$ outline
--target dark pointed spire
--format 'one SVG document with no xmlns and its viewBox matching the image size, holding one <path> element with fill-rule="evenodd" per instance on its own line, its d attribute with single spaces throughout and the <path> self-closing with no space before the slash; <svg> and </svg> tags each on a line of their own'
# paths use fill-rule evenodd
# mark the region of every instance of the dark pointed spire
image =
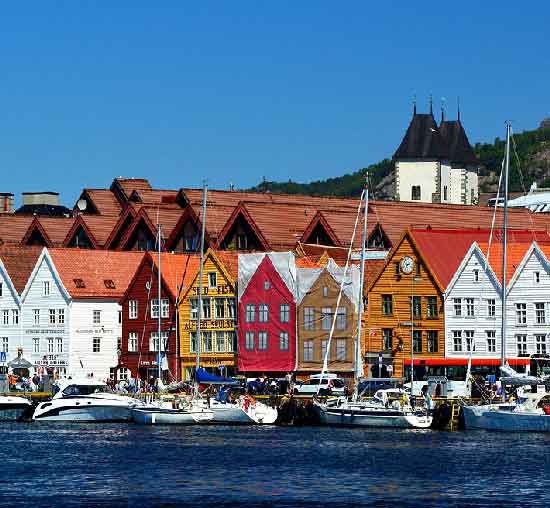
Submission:
<svg viewBox="0 0 550 508">
<path fill-rule="evenodd" d="M 413 115 L 414 117 L 417 113 L 416 104 L 416 94 L 414 94 L 413 97 Z"/>
<path fill-rule="evenodd" d="M 457 100 L 457 119 L 459 123 L 461 121 L 460 114 L 460 98 L 458 95 Z"/>
<path fill-rule="evenodd" d="M 442 124 L 445 120 L 445 99 L 443 96 L 441 99 L 441 122 Z"/>
<path fill-rule="evenodd" d="M 433 103 L 432 94 L 430 94 L 429 97 L 430 113 L 432 116 L 433 114 Z"/>
</svg>

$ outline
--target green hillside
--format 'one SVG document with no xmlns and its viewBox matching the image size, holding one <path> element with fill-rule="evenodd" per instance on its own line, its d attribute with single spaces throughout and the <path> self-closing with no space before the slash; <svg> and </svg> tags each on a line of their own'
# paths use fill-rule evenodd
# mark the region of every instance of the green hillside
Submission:
<svg viewBox="0 0 550 508">
<path fill-rule="evenodd" d="M 298 183 L 290 180 L 286 182 L 274 182 L 265 180 L 250 190 L 264 192 L 317 195 L 350 196 L 359 196 L 364 183 L 365 174 L 368 169 L 370 180 L 370 186 L 374 193 L 374 197 L 381 199 L 390 199 L 392 195 L 393 175 L 393 162 L 389 159 L 385 159 L 380 162 L 341 176 L 308 183 Z M 514 140 L 517 151 L 517 158 L 512 150 L 511 164 L 510 185 L 510 191 L 517 191 L 528 190 L 532 182 L 536 182 L 540 186 L 550 186 L 550 122 L 546 120 L 541 123 L 541 128 L 531 131 L 526 131 L 514 135 Z M 473 147 L 481 163 L 480 176 L 480 192 L 496 192 L 505 146 L 505 141 L 497 137 L 493 143 L 478 143 Z M 523 177 L 523 187 L 518 169 L 518 159 Z"/>
</svg>

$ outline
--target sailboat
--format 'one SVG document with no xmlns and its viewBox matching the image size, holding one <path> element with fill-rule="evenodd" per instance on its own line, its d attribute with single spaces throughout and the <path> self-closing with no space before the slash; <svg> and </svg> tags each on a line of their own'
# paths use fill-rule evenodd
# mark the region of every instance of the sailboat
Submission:
<svg viewBox="0 0 550 508">
<path fill-rule="evenodd" d="M 198 388 L 200 384 L 206 384 L 219 386 L 237 384 L 234 380 L 220 377 L 210 374 L 200 367 L 201 339 L 201 317 L 203 286 L 204 244 L 206 218 L 207 188 L 205 184 L 203 191 L 202 214 L 202 224 L 200 248 L 200 259 L 199 282 L 197 322 L 196 368 L 195 377 L 195 395 L 193 402 L 196 406 L 212 412 L 213 416 L 210 422 L 224 424 L 274 424 L 278 416 L 278 410 L 247 396 L 241 396 L 234 402 L 228 401 L 226 397 L 219 391 L 217 396 L 204 398 L 199 393 Z"/>
<path fill-rule="evenodd" d="M 507 234 L 508 212 L 508 191 L 510 156 L 511 126 L 508 122 L 506 132 L 506 146 L 504 172 L 503 234 L 501 300 L 502 308 L 501 337 L 501 374 L 502 402 L 498 404 L 474 405 L 463 404 L 464 425 L 466 429 L 480 429 L 502 431 L 521 431 L 550 432 L 550 392 L 546 390 L 547 379 L 519 374 L 509 367 L 506 360 L 506 305 L 507 297 L 506 276 L 508 239 Z M 515 388 L 518 396 L 514 402 L 506 402 L 506 386 Z M 519 388 L 531 386 L 531 392 Z"/>
<path fill-rule="evenodd" d="M 137 404 L 132 407 L 131 412 L 134 423 L 150 425 L 157 424 L 175 424 L 180 425 L 201 423 L 211 421 L 214 413 L 202 404 L 198 404 L 195 399 L 179 398 L 181 399 L 163 400 L 162 397 L 156 401 L 146 405 Z M 158 268 L 158 335 L 159 339 L 158 366 L 158 382 L 159 393 L 162 386 L 162 367 L 163 363 L 162 350 L 161 317 L 160 307 L 161 299 L 161 225 L 157 224 Z M 202 265 L 202 249 L 201 251 L 201 267 Z"/>
<path fill-rule="evenodd" d="M 327 425 L 363 426 L 370 427 L 429 428 L 433 418 L 424 411 L 415 410 L 409 406 L 408 401 L 403 404 L 399 401 L 394 401 L 389 408 L 386 400 L 376 398 L 371 401 L 360 401 L 357 389 L 359 380 L 363 375 L 363 367 L 361 353 L 361 325 L 363 310 L 363 295 L 365 264 L 365 251 L 367 227 L 368 203 L 368 181 L 362 194 L 346 263 L 340 289 L 340 293 L 337 303 L 338 307 L 349 263 L 361 209 L 364 203 L 364 216 L 362 236 L 362 245 L 360 265 L 360 281 L 357 333 L 355 343 L 354 393 L 351 399 L 342 397 L 326 401 L 315 400 L 314 403 L 321 423 Z M 337 312 L 335 312 L 331 331 L 329 337 L 321 377 L 325 375 L 328 367 L 328 356 Z"/>
</svg>

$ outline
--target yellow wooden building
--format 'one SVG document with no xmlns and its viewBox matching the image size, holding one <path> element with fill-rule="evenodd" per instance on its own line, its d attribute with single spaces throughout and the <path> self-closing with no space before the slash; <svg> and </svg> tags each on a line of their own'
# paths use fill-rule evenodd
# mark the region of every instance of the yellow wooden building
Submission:
<svg viewBox="0 0 550 508">
<path fill-rule="evenodd" d="M 204 261 L 201 322 L 200 366 L 215 374 L 231 375 L 236 372 L 237 360 L 237 342 L 236 327 L 237 313 L 236 290 L 237 266 L 237 254 L 230 252 L 215 252 L 210 249 L 205 253 Z M 180 362 L 183 380 L 192 380 L 196 366 L 199 281 L 199 271 L 189 286 L 181 289 L 179 310 Z"/>
</svg>

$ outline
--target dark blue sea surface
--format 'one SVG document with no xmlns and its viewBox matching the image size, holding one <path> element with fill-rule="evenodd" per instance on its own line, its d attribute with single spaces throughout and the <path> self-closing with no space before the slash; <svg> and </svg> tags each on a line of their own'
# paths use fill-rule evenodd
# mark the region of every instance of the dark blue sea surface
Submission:
<svg viewBox="0 0 550 508">
<path fill-rule="evenodd" d="M 29 424 L 1 424 L 0 506 L 139 506 L 266 507 L 383 507 L 550 506 L 550 434 L 503 434 L 480 432 L 438 432 L 422 431 L 324 428 L 195 426 L 189 427 L 146 427 L 112 424 L 58 424 L 41 422 Z"/>
</svg>

